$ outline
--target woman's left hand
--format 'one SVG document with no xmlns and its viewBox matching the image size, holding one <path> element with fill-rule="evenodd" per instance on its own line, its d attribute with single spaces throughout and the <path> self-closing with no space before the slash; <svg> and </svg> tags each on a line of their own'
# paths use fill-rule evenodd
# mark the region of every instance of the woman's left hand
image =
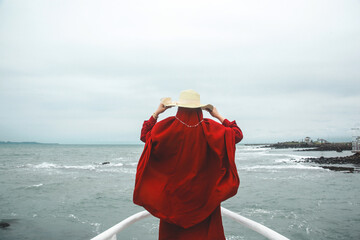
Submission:
<svg viewBox="0 0 360 240">
<path fill-rule="evenodd" d="M 154 113 L 156 116 L 154 117 L 158 117 L 158 115 L 164 112 L 169 108 L 171 108 L 171 106 L 165 106 L 164 104 L 160 103 L 159 107 L 157 109 Z"/>
</svg>

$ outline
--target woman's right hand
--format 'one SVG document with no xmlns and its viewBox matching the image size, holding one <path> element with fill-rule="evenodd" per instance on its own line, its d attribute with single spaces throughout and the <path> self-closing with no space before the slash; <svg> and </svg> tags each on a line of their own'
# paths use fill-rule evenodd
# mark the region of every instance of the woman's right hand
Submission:
<svg viewBox="0 0 360 240">
<path fill-rule="evenodd" d="M 211 111 L 207 109 L 206 109 L 210 114 L 212 117 L 217 118 L 221 123 L 225 120 L 224 119 L 219 113 L 216 107 L 214 106 L 212 110 L 213 111 Z"/>
</svg>

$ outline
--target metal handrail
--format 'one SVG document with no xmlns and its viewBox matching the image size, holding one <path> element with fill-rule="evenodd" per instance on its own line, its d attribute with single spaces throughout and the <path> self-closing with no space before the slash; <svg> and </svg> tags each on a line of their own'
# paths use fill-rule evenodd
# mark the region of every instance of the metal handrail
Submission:
<svg viewBox="0 0 360 240">
<path fill-rule="evenodd" d="M 228 217 L 250 229 L 257 232 L 267 238 L 271 240 L 289 240 L 289 239 L 269 228 L 261 224 L 249 219 L 242 216 L 223 207 L 221 208 L 222 215 Z M 90 240 L 117 240 L 116 235 L 121 231 L 130 225 L 134 223 L 150 216 L 150 213 L 145 210 L 141 212 L 135 214 L 129 217 L 117 224 L 105 231 Z"/>
<path fill-rule="evenodd" d="M 289 239 L 273 230 L 259 223 L 242 216 L 223 207 L 221 207 L 222 215 L 232 219 L 237 222 L 252 230 L 257 232 L 267 238 L 271 240 L 289 240 Z"/>
</svg>

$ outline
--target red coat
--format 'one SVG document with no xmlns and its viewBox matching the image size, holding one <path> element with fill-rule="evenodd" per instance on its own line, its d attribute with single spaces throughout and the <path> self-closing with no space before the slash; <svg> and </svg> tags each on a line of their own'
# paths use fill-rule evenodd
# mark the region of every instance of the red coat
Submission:
<svg viewBox="0 0 360 240">
<path fill-rule="evenodd" d="M 235 122 L 224 121 L 222 125 L 210 119 L 203 119 L 202 110 L 198 109 L 179 108 L 176 117 L 170 117 L 155 124 L 156 120 L 152 117 L 144 123 L 141 133 L 141 140 L 146 143 L 138 164 L 133 199 L 134 203 L 144 207 L 153 215 L 161 219 L 160 228 L 160 239 L 191 239 L 188 237 L 180 238 L 169 237 L 167 233 L 176 232 L 175 230 L 168 231 L 172 226 L 180 229 L 176 235 L 181 236 L 181 230 L 193 229 L 212 218 L 221 219 L 220 210 L 220 203 L 236 194 L 239 184 L 239 179 L 235 163 L 235 144 L 241 140 L 243 136 L 241 131 Z M 196 237 L 192 239 L 223 239 L 224 238 L 203 238 Z"/>
</svg>

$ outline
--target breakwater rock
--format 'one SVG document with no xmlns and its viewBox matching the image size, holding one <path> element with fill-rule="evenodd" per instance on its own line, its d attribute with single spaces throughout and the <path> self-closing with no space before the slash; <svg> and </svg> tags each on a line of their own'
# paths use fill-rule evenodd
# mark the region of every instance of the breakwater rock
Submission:
<svg viewBox="0 0 360 240">
<path fill-rule="evenodd" d="M 10 226 L 10 224 L 6 222 L 0 222 L 0 228 L 5 228 Z"/>
<path fill-rule="evenodd" d="M 350 156 L 342 157 L 327 157 L 313 158 L 309 158 L 303 160 L 306 162 L 311 162 L 321 164 L 353 164 L 360 165 L 360 153 L 356 153 L 356 154 Z"/>
<path fill-rule="evenodd" d="M 327 169 L 334 171 L 338 171 L 342 172 L 349 173 L 359 172 L 359 169 L 353 167 L 349 167 L 335 166 L 321 166 L 322 168 Z"/>
<path fill-rule="evenodd" d="M 356 173 L 360 172 L 360 153 L 356 153 L 356 154 L 350 156 L 342 157 L 327 157 L 313 158 L 309 158 L 303 159 L 304 162 L 308 162 L 313 163 L 320 164 L 320 167 L 334 171 L 339 171 L 348 173 L 352 173 L 356 172 Z M 347 166 L 342 166 L 342 165 L 346 165 Z"/>
</svg>

